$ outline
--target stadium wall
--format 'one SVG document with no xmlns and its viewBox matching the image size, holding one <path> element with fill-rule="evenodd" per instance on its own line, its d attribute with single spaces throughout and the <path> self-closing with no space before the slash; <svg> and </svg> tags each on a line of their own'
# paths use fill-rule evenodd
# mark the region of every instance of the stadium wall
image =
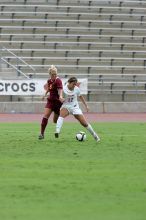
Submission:
<svg viewBox="0 0 146 220">
<path fill-rule="evenodd" d="M 89 108 L 90 108 L 90 112 L 99 113 L 141 113 L 146 113 L 146 102 L 114 102 L 88 102 Z M 45 102 L 1 102 L 0 107 L 0 113 L 42 113 L 44 110 Z M 81 103 L 81 108 L 83 111 L 84 113 L 85 109 L 82 107 L 84 106 Z"/>
</svg>

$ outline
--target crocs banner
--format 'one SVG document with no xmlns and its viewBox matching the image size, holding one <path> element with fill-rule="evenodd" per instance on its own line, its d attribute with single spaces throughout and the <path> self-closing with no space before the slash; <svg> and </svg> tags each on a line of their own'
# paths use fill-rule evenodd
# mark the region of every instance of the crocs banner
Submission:
<svg viewBox="0 0 146 220">
<path fill-rule="evenodd" d="M 46 84 L 47 80 L 45 79 L 28 79 L 26 80 L 0 80 L 0 95 L 36 95 L 43 95 L 45 91 L 44 90 L 44 85 Z M 78 79 L 79 82 L 78 85 L 81 90 L 82 95 L 83 94 L 87 94 L 88 90 L 88 80 L 85 78 L 81 78 L 83 79 Z M 64 85 L 66 83 L 68 79 L 62 79 Z"/>
</svg>

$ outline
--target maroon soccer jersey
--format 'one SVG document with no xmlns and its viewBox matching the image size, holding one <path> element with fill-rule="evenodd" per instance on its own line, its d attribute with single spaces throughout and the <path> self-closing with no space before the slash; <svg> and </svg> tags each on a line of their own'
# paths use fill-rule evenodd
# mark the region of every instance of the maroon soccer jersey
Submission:
<svg viewBox="0 0 146 220">
<path fill-rule="evenodd" d="M 63 87 L 61 79 L 57 77 L 55 80 L 50 79 L 47 81 L 50 94 L 48 99 L 51 100 L 58 100 L 59 98 L 58 89 L 62 89 Z"/>
</svg>

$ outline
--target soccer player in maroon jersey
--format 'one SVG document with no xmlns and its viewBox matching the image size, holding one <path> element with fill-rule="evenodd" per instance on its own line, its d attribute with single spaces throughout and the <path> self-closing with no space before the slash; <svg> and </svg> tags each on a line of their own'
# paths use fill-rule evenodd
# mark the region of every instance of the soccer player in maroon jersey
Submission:
<svg viewBox="0 0 146 220">
<path fill-rule="evenodd" d="M 43 100 L 48 95 L 47 99 L 47 103 L 44 110 L 44 115 L 42 119 L 41 126 L 41 132 L 39 136 L 39 140 L 44 139 L 44 135 L 45 129 L 48 123 L 48 120 L 52 113 L 53 111 L 54 113 L 53 122 L 56 123 L 59 116 L 60 110 L 60 108 L 62 104 L 63 100 L 62 95 L 63 87 L 61 79 L 57 76 L 57 68 L 53 65 L 50 66 L 49 71 L 50 79 L 48 79 L 47 83 L 44 87 L 46 90 L 44 97 L 43 95 Z"/>
</svg>

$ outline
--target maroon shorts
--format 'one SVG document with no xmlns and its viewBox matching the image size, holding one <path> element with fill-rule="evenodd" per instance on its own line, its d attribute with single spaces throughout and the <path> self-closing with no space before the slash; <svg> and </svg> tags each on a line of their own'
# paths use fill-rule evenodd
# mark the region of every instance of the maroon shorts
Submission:
<svg viewBox="0 0 146 220">
<path fill-rule="evenodd" d="M 47 103 L 45 107 L 46 108 L 48 108 L 55 112 L 55 113 L 59 115 L 60 114 L 60 110 L 62 103 L 58 100 L 51 100 L 47 99 Z"/>
</svg>

